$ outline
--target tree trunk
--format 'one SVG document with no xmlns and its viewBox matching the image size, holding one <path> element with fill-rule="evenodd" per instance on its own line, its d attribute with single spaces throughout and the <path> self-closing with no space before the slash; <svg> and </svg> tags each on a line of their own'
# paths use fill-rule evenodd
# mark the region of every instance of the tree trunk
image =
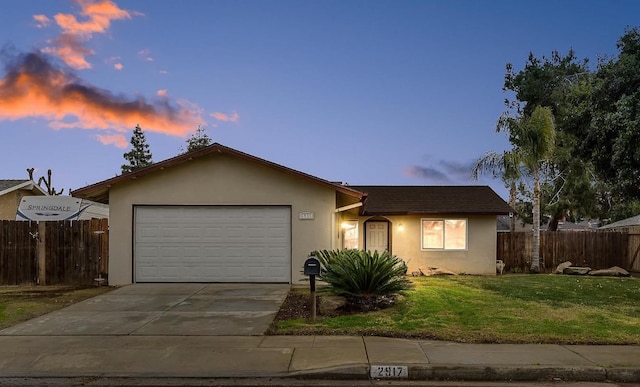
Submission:
<svg viewBox="0 0 640 387">
<path fill-rule="evenodd" d="M 539 255 L 540 243 L 540 193 L 539 172 L 537 166 L 533 170 L 534 189 L 533 192 L 534 196 L 533 199 L 533 238 L 531 256 L 531 264 L 530 273 L 540 273 L 540 259 Z"/>
<path fill-rule="evenodd" d="M 512 209 L 515 212 L 511 214 L 510 219 L 510 229 L 511 233 L 514 233 L 515 231 L 516 213 L 515 215 L 516 202 L 517 190 L 516 186 L 516 182 L 515 180 L 511 180 L 510 184 L 509 197 L 509 204 Z M 510 238 L 511 241 L 514 238 Z"/>
<path fill-rule="evenodd" d="M 547 231 L 557 231 L 558 229 L 559 222 L 562 218 L 564 214 L 563 213 L 562 211 L 557 211 L 553 216 L 549 222 L 548 226 Z"/>
</svg>

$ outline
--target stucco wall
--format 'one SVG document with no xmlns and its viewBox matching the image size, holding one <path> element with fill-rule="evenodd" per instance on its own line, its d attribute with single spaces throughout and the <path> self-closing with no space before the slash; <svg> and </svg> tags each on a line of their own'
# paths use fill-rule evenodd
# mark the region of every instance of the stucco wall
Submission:
<svg viewBox="0 0 640 387">
<path fill-rule="evenodd" d="M 496 243 L 496 216 L 462 216 L 458 215 L 428 216 L 412 215 L 410 216 L 390 216 L 383 218 L 389 220 L 390 248 L 393 254 L 405 260 L 408 264 L 410 273 L 421 267 L 425 269 L 429 267 L 445 268 L 457 273 L 488 275 L 495 275 Z M 463 251 L 422 251 L 421 246 L 421 219 L 468 219 L 468 249 Z M 359 248 L 365 248 L 365 230 L 364 223 L 373 217 L 359 217 Z M 339 222 L 346 220 L 356 220 L 355 216 L 343 215 Z M 374 219 L 381 220 L 381 216 Z M 403 229 L 399 230 L 402 224 Z"/>
<path fill-rule="evenodd" d="M 304 179 L 238 158 L 219 154 L 213 154 L 198 159 L 113 186 L 110 190 L 110 239 L 109 284 L 121 285 L 133 282 L 133 206 L 145 204 L 156 205 L 291 205 L 292 283 L 300 283 L 304 277 L 301 273 L 303 262 L 312 250 L 332 248 L 332 234 L 336 196 L 334 189 L 316 184 Z M 299 220 L 299 212 L 314 212 L 315 220 Z"/>
<path fill-rule="evenodd" d="M 13 191 L 1 196 L 0 197 L 0 220 L 15 220 L 16 218 L 17 202 L 16 191 Z"/>
</svg>

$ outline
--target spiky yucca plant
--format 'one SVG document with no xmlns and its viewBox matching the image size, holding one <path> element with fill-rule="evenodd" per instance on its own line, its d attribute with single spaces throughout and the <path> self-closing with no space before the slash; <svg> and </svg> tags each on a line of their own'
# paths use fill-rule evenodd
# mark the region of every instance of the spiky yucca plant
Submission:
<svg viewBox="0 0 640 387">
<path fill-rule="evenodd" d="M 349 298 L 374 298 L 393 295 L 409 288 L 412 284 L 406 277 L 407 267 L 403 260 L 386 252 L 381 253 L 352 249 L 330 251 L 326 249 L 315 253 L 322 266 L 320 278 L 330 285 L 332 293 Z"/>
</svg>

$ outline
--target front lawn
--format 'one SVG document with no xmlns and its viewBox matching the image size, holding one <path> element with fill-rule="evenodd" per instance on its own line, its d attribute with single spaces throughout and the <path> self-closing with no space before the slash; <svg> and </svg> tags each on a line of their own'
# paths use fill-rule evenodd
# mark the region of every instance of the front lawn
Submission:
<svg viewBox="0 0 640 387">
<path fill-rule="evenodd" d="M 269 333 L 274 334 L 327 334 L 372 335 L 483 343 L 555 343 L 578 344 L 640 344 L 640 278 L 612 278 L 557 275 L 506 275 L 495 277 L 468 276 L 416 278 L 412 280 L 414 287 L 391 308 L 369 313 L 320 317 L 313 323 L 304 318 L 285 320 L 277 317 Z M 285 305 L 285 309 L 304 308 L 300 306 Z M 302 292 L 300 288 L 291 292 Z"/>
<path fill-rule="evenodd" d="M 15 324 L 62 308 L 94 296 L 104 293 L 113 289 L 109 287 L 100 287 L 78 288 L 67 286 L 0 286 L 0 329 L 6 328 Z"/>
</svg>

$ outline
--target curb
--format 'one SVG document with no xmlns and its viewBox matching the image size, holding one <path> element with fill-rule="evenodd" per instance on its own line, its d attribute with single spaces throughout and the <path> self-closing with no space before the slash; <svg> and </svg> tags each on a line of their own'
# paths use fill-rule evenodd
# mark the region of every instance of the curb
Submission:
<svg viewBox="0 0 640 387">
<path fill-rule="evenodd" d="M 250 380 L 260 385 L 265 382 L 277 380 L 292 382 L 296 380 L 314 381 L 350 381 L 361 384 L 381 382 L 395 383 L 425 381 L 503 382 L 507 381 L 520 382 L 601 382 L 640 383 L 640 367 L 620 367 L 614 368 L 594 367 L 520 366 L 446 365 L 416 365 L 408 366 L 408 378 L 390 378 L 386 379 L 370 378 L 370 366 L 363 364 L 358 365 L 342 366 L 267 375 L 226 375 L 190 376 L 113 375 L 55 376 L 36 375 L 20 376 L 16 375 L 0 377 L 0 386 L 11 385 L 40 385 L 44 382 L 52 386 L 75 385 L 97 386 L 108 385 L 145 385 L 145 381 L 168 386 L 179 385 L 202 385 L 208 380 L 218 380 L 222 385 L 239 380 Z M 128 384 L 137 381 L 143 384 Z"/>
<path fill-rule="evenodd" d="M 617 382 L 632 383 L 640 383 L 640 369 L 636 368 L 606 368 L 607 374 L 607 379 L 613 381 Z"/>
<path fill-rule="evenodd" d="M 448 380 L 471 381 L 540 381 L 545 380 L 552 381 L 598 382 L 607 380 L 607 370 L 601 367 L 567 367 L 545 366 L 530 366 L 526 367 L 516 366 L 484 366 L 480 365 L 462 366 L 457 365 L 445 366 L 438 365 L 432 366 L 414 366 L 409 368 L 409 380 Z"/>
<path fill-rule="evenodd" d="M 607 382 L 640 383 L 640 368 L 607 368 L 595 366 L 576 366 L 572 367 L 544 366 L 495 366 L 473 365 L 464 366 L 458 365 L 413 365 L 408 368 L 408 378 L 391 378 L 387 379 L 369 378 L 370 369 L 368 365 L 358 365 L 292 372 L 277 376 L 281 378 L 312 380 L 337 380 L 410 381 L 436 381 L 441 380 L 481 382 L 479 381 L 517 381 L 524 382 L 547 381 L 582 382 Z"/>
</svg>

